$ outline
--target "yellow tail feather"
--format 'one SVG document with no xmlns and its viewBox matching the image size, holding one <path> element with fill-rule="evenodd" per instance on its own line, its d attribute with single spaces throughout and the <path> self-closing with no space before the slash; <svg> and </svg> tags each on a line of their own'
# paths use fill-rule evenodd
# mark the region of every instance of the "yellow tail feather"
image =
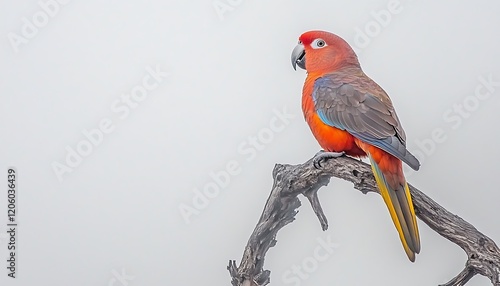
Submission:
<svg viewBox="0 0 500 286">
<path fill-rule="evenodd" d="M 415 262 L 415 253 L 419 253 L 420 249 L 420 241 L 414 208 L 407 183 L 405 182 L 404 187 L 401 185 L 399 189 L 395 190 L 388 184 L 384 175 L 376 163 L 370 155 L 369 157 L 371 162 L 372 170 L 381 194 L 388 209 L 391 217 L 400 237 L 404 249 L 410 261 Z"/>
</svg>

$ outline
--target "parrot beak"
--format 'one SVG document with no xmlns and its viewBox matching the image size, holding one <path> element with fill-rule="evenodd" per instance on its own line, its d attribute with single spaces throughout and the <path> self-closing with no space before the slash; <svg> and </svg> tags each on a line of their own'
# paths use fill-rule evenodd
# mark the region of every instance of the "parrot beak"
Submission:
<svg viewBox="0 0 500 286">
<path fill-rule="evenodd" d="M 293 50 L 291 57 L 292 67 L 293 65 L 294 70 L 296 70 L 296 66 L 298 66 L 303 69 L 305 70 L 305 60 L 306 62 L 305 55 L 305 51 L 304 47 L 300 42 Z"/>
</svg>

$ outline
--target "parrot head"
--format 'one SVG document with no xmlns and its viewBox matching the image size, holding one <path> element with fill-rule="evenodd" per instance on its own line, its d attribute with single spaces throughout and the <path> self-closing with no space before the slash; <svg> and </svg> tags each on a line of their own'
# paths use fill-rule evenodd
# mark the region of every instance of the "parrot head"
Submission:
<svg viewBox="0 0 500 286">
<path fill-rule="evenodd" d="M 304 33 L 299 37 L 299 41 L 297 45 L 294 49 L 291 56 L 292 65 L 295 70 L 297 66 L 308 71 L 308 73 L 334 71 L 341 67 L 349 65 L 354 65 L 359 67 L 359 63 L 356 54 L 347 42 L 337 35 L 323 31 L 309 31 Z"/>
</svg>

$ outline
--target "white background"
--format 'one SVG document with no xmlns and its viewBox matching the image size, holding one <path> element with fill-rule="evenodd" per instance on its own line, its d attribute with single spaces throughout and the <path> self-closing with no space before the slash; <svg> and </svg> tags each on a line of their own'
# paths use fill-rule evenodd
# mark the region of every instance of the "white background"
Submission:
<svg viewBox="0 0 500 286">
<path fill-rule="evenodd" d="M 239 260 L 272 186 L 271 172 L 275 163 L 301 164 L 320 150 L 301 115 L 300 100 L 305 71 L 293 71 L 289 58 L 300 34 L 311 29 L 329 30 L 343 37 L 358 51 L 362 69 L 389 93 L 407 134 L 409 151 L 423 153 L 421 171 L 407 173 L 407 180 L 448 209 L 464 218 L 496 241 L 500 241 L 497 212 L 500 193 L 496 187 L 500 138 L 498 134 L 500 86 L 496 86 L 488 99 L 474 98 L 480 77 L 500 82 L 499 3 L 492 1 L 399 1 L 397 13 L 385 12 L 390 1 L 151 1 L 75 1 L 58 5 L 58 10 L 43 22 L 43 10 L 37 1 L 4 1 L 0 13 L 0 119 L 0 171 L 6 183 L 7 166 L 18 168 L 18 243 L 16 280 L 8 277 L 4 266 L 0 272 L 0 285 L 231 285 L 226 267 L 229 259 Z M 415 263 L 408 261 L 381 197 L 375 194 L 364 195 L 336 178 L 319 193 L 331 228 L 324 233 L 305 199 L 295 222 L 279 232 L 277 246 L 269 250 L 264 268 L 271 270 L 271 285 L 435 285 L 446 282 L 461 271 L 467 258 L 462 250 L 420 223 L 422 250 Z M 81 132 L 96 129 L 102 119 L 109 118 L 115 128 L 73 168 L 58 179 L 53 164 L 66 164 L 67 148 L 75 149 L 87 139 Z M 194 191 L 214 182 L 210 174 L 219 172 L 231 161 L 237 161 L 239 173 L 231 176 L 227 185 L 192 216 L 182 217 L 179 207 L 193 205 Z M 123 120 L 110 106 L 142 83 L 149 67 L 169 73 Z M 338 245 L 327 260 L 308 265 L 307 277 L 290 282 L 282 277 L 296 265 L 311 263 L 319 240 L 329 238 Z M 0 196 L 0 261 L 8 258 L 6 232 L 7 217 L 6 186 Z M 279 109 L 295 116 L 269 137 L 269 123 Z M 446 138 L 424 153 L 422 141 L 428 143 L 435 129 L 441 129 Z M 40 16 L 38 31 L 22 35 L 27 22 L 32 23 L 34 14 Z M 260 151 L 250 145 L 249 137 L 268 134 Z M 453 112 L 454 105 L 468 103 L 467 115 Z M 486 278 L 476 277 L 467 285 L 490 285 Z M 442 118 L 446 112 L 461 119 L 461 124 Z M 117 277 L 122 270 L 133 279 L 120 281 Z M 15 36 L 25 38 L 23 43 L 12 41 Z M 255 157 L 243 152 L 252 147 Z"/>
</svg>

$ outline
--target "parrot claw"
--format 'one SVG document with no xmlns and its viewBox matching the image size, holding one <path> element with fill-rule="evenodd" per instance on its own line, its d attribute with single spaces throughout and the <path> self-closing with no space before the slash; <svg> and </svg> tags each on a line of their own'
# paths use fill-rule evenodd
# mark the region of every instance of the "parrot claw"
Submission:
<svg viewBox="0 0 500 286">
<path fill-rule="evenodd" d="M 331 152 L 319 151 L 315 156 L 313 160 L 313 164 L 316 169 L 320 169 L 322 167 L 321 164 L 322 161 L 327 161 L 328 159 L 337 158 L 342 156 L 345 155 L 345 152 Z"/>
</svg>

